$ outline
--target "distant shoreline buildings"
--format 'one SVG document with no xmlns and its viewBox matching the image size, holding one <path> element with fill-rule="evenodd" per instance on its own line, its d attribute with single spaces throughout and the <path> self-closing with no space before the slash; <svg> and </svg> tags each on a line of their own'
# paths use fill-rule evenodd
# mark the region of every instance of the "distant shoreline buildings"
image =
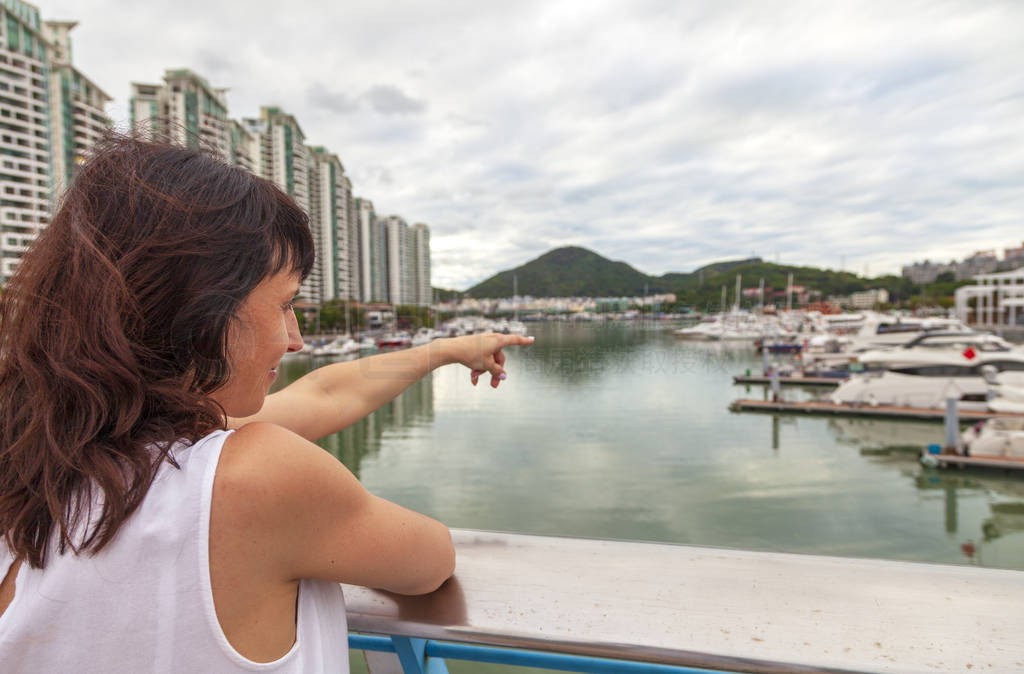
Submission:
<svg viewBox="0 0 1024 674">
<path fill-rule="evenodd" d="M 194 148 L 202 146 L 231 163 L 274 182 L 307 212 L 316 248 L 317 264 L 300 289 L 300 298 L 317 305 L 334 299 L 429 306 L 431 299 L 430 229 L 425 223 L 410 225 L 399 215 L 378 217 L 370 200 L 356 197 L 339 155 L 322 146 L 308 144 L 297 119 L 278 106 L 263 106 L 255 118 L 231 119 L 224 88 L 213 87 L 202 76 L 188 69 L 167 69 L 161 83 L 131 82 L 129 109 L 131 127 L 142 135 Z M 41 21 L 39 8 L 21 0 L 0 0 L 0 263 L 0 282 L 6 282 L 39 232 L 49 224 L 57 200 L 96 141 L 113 125 L 104 108 L 113 99 L 72 65 L 70 33 L 77 21 Z"/>
<path fill-rule="evenodd" d="M 941 273 L 952 273 L 955 280 L 966 280 L 982 274 L 989 274 L 994 272 L 1014 270 L 1024 266 L 1024 243 L 1019 247 L 1008 247 L 1004 249 L 1004 256 L 1001 261 L 994 250 L 977 251 L 960 262 L 953 260 L 948 263 L 934 263 L 928 260 L 902 267 L 902 276 L 919 285 L 933 283 Z"/>
</svg>

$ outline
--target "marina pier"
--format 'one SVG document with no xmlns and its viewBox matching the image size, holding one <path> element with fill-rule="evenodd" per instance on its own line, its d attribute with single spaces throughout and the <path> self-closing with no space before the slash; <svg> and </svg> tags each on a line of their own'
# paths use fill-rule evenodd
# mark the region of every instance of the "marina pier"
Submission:
<svg viewBox="0 0 1024 674">
<path fill-rule="evenodd" d="M 886 405 L 860 405 L 838 404 L 826 401 L 803 401 L 789 402 L 777 400 L 737 399 L 730 404 L 730 411 L 738 412 L 798 413 L 803 414 L 857 417 L 944 421 L 945 410 L 936 408 L 909 407 Z M 978 421 L 998 417 L 1012 417 L 1020 415 L 983 410 L 959 410 L 959 418 L 965 422 Z"/>
</svg>

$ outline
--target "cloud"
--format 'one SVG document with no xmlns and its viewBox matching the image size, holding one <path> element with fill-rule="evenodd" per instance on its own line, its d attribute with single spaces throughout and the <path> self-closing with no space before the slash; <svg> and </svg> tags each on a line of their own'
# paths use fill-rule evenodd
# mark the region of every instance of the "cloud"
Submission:
<svg viewBox="0 0 1024 674">
<path fill-rule="evenodd" d="M 406 115 L 420 113 L 427 109 L 425 103 L 410 97 L 394 86 L 382 85 L 377 85 L 370 88 L 363 96 L 376 112 L 386 115 Z"/>
<path fill-rule="evenodd" d="M 196 65 L 198 72 L 202 73 L 205 78 L 216 80 L 231 72 L 233 66 L 233 62 L 228 55 L 221 52 L 212 50 L 207 47 L 198 51 L 196 57 Z"/>
<path fill-rule="evenodd" d="M 353 112 L 358 109 L 358 102 L 353 98 L 343 91 L 332 91 L 320 83 L 314 83 L 307 88 L 306 93 L 309 104 L 315 108 L 320 108 L 335 114 L 345 114 Z"/>
<path fill-rule="evenodd" d="M 232 117 L 255 116 L 261 104 L 279 103 L 297 117 L 310 142 L 338 152 L 359 196 L 371 198 L 379 210 L 431 225 L 435 282 L 462 289 L 564 242 L 584 245 L 652 274 L 689 269 L 722 258 L 756 254 L 785 263 L 839 265 L 880 274 L 925 257 L 944 260 L 1019 242 L 1024 200 L 1024 148 L 1019 141 L 1024 105 L 1023 3 L 847 1 L 785 3 L 639 0 L 629 3 L 558 2 L 480 3 L 467 0 L 329 5 L 311 0 L 295 0 L 288 6 L 257 0 L 241 15 L 229 4 L 182 0 L 173 12 L 166 2 L 120 6 L 111 0 L 52 0 L 43 17 L 79 20 L 73 36 L 76 65 L 124 106 L 129 81 L 157 81 L 166 67 L 191 66 L 217 87 L 228 87 Z"/>
<path fill-rule="evenodd" d="M 353 96 L 347 92 L 343 86 L 328 87 L 317 81 L 306 88 L 306 99 L 312 108 L 331 114 L 347 115 L 362 109 L 368 108 L 381 115 L 412 115 L 422 113 L 426 108 L 426 104 L 410 97 L 394 86 L 379 85 L 373 86 L 359 96 Z"/>
</svg>

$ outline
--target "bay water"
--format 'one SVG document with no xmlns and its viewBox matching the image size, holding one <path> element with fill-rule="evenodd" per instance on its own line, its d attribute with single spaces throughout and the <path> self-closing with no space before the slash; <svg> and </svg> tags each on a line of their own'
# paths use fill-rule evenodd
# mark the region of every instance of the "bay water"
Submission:
<svg viewBox="0 0 1024 674">
<path fill-rule="evenodd" d="M 485 378 L 474 388 L 464 366 L 447 366 L 422 379 L 381 410 L 319 443 L 343 461 L 371 492 L 459 528 L 718 546 L 761 550 L 1024 568 L 1024 478 L 989 472 L 932 470 L 918 464 L 919 449 L 944 438 L 942 423 L 827 418 L 729 412 L 729 402 L 740 397 L 764 398 L 763 387 L 733 386 L 732 375 L 761 369 L 761 359 L 748 344 L 680 342 L 665 323 L 530 323 L 534 346 L 506 349 L 508 379 L 495 391 Z M 276 389 L 330 360 L 297 355 L 284 361 Z M 786 390 L 787 398 L 824 395 L 811 390 Z"/>
</svg>

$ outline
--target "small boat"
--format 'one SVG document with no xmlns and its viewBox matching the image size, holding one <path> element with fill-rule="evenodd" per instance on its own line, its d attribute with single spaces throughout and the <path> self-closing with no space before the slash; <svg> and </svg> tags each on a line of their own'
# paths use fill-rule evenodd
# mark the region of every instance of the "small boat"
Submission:
<svg viewBox="0 0 1024 674">
<path fill-rule="evenodd" d="M 504 334 L 526 335 L 527 331 L 526 325 L 520 321 L 516 320 L 502 320 L 493 326 L 493 331 Z"/>
<path fill-rule="evenodd" d="M 963 334 L 977 334 L 957 319 L 945 318 L 920 318 L 872 314 L 867 316 L 863 324 L 852 337 L 849 350 L 856 352 L 902 346 L 922 336 L 938 332 Z"/>
<path fill-rule="evenodd" d="M 983 456 L 1024 458 L 1024 417 L 996 417 L 979 423 L 969 428 L 962 434 L 961 438 L 966 455 L 971 456 Z"/>
<path fill-rule="evenodd" d="M 411 345 L 416 346 L 428 343 L 434 340 L 438 335 L 433 329 L 422 327 L 412 336 Z"/>
<path fill-rule="evenodd" d="M 343 335 L 332 341 L 315 348 L 312 351 L 312 355 L 317 357 L 346 355 L 360 351 L 359 344 L 349 336 Z"/>
<path fill-rule="evenodd" d="M 779 338 L 764 338 L 755 340 L 754 344 L 757 354 L 766 350 L 770 353 L 800 353 L 804 347 L 804 342 L 796 340 L 795 336 Z"/>
<path fill-rule="evenodd" d="M 1024 371 L 1024 351 L 1012 347 L 997 338 L 976 335 L 957 337 L 955 341 L 932 347 L 922 346 L 871 351 L 860 354 L 857 361 L 869 371 L 851 377 L 830 396 L 832 403 L 933 408 L 944 408 L 947 396 L 961 400 L 961 409 L 988 410 L 990 379 L 994 373 L 1008 371 Z"/>
<path fill-rule="evenodd" d="M 394 333 L 389 333 L 377 339 L 376 343 L 378 348 L 400 348 L 407 347 L 412 345 L 412 338 L 405 332 L 398 332 Z"/>
<path fill-rule="evenodd" d="M 990 410 L 998 412 L 1015 413 L 1024 415 L 1024 372 L 1016 371 L 1007 371 L 1003 372 L 985 371 L 983 375 L 989 385 L 988 392 L 988 406 Z"/>
<path fill-rule="evenodd" d="M 675 330 L 673 334 L 682 339 L 690 339 L 714 341 L 741 341 L 751 343 L 756 339 L 763 338 L 770 332 L 774 332 L 774 326 L 768 326 L 755 315 L 737 310 L 708 318 L 694 326 Z"/>
</svg>

